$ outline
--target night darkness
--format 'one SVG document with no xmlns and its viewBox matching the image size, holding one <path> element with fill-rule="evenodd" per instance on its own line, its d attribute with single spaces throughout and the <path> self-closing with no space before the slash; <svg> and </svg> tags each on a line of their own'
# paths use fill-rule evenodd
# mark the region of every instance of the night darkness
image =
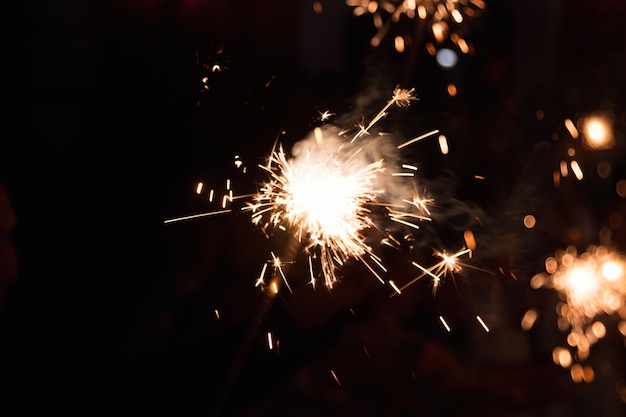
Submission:
<svg viewBox="0 0 626 417">
<path fill-rule="evenodd" d="M 0 149 L 0 245 L 2 357 L 8 384 L 25 398 L 23 406 L 80 415 L 106 413 L 212 417 L 301 416 L 619 417 L 626 411 L 626 341 L 618 313 L 600 316 L 607 334 L 595 343 L 583 364 L 594 369 L 593 381 L 573 382 L 570 370 L 553 362 L 553 348 L 566 345 L 567 333 L 557 327 L 559 295 L 552 289 L 530 287 L 531 278 L 545 270 L 545 259 L 571 245 L 583 252 L 591 245 L 602 245 L 626 255 L 626 3 L 618 0 L 541 1 L 485 0 L 486 10 L 463 23 L 465 37 L 474 48 L 452 68 L 442 68 L 426 49 L 429 34 L 408 18 L 395 23 L 376 49 L 368 43 L 375 32 L 371 15 L 355 16 L 344 1 L 271 0 L 267 1 L 162 0 L 30 2 L 29 6 L 30 60 L 27 129 L 4 140 Z M 242 211 L 167 224 L 166 219 L 220 209 L 206 197 L 208 188 L 221 189 L 229 178 L 236 194 L 254 193 L 266 175 L 257 168 L 266 161 L 278 136 L 288 150 L 318 126 L 324 110 L 334 113 L 332 122 L 351 128 L 374 116 L 398 86 L 415 89 L 416 100 L 407 108 L 392 108 L 376 128 L 406 140 L 437 128 L 446 136 L 451 152 L 442 155 L 436 136 L 407 147 L 403 158 L 418 166 L 418 178 L 435 201 L 431 223 L 416 232 L 412 260 L 432 265 L 432 249 L 460 250 L 470 230 L 477 244 L 464 270 L 444 278 L 435 295 L 429 279 L 420 279 L 396 296 L 357 261 L 343 265 L 340 282 L 331 290 L 307 283 L 307 258 L 298 252 L 285 270 L 294 292 L 283 289 L 273 298 L 254 284 L 271 251 L 283 252 L 294 243 L 278 236 L 267 239 Z M 610 149 L 590 150 L 568 132 L 564 120 L 576 121 L 591 113 L 609 114 L 615 143 Z M 380 250 L 391 279 L 403 284 L 419 274 L 398 250 Z M 585 175 L 578 181 L 571 171 L 556 187 L 553 173 L 574 157 Z M 528 309 L 539 313 L 535 324 L 525 331 L 519 324 Z M 414 39 L 402 54 L 393 49 L 397 34 Z M 527 214 L 537 219 L 534 227 L 524 226 Z M 279 344 L 268 349 L 268 331 Z M 203 182 L 206 190 L 196 195 L 197 182 Z M 234 165 L 236 156 L 248 171 Z"/>
</svg>

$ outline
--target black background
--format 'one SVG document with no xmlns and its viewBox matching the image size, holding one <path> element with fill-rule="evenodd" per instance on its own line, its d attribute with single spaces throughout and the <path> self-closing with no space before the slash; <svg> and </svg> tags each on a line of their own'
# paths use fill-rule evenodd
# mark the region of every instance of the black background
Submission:
<svg viewBox="0 0 626 417">
<path fill-rule="evenodd" d="M 413 33 L 412 22 L 400 21 L 378 49 L 368 46 L 373 32 L 371 16 L 355 17 L 343 2 L 322 1 L 323 12 L 317 15 L 309 1 L 75 1 L 29 3 L 29 76 L 27 129 L 2 142 L 2 179 L 17 221 L 10 236 L 17 259 L 17 278 L 5 288 L 2 303 L 4 361 L 16 370 L 14 384 L 35 404 L 88 416 L 102 410 L 171 415 L 262 416 L 401 416 L 619 416 L 625 411 L 615 387 L 624 383 L 624 337 L 613 329 L 591 351 L 597 378 L 591 384 L 573 384 L 568 371 L 553 364 L 550 352 L 566 338 L 556 327 L 555 293 L 532 290 L 527 283 L 556 249 L 572 244 L 582 250 L 598 241 L 601 228 L 610 228 L 615 249 L 626 251 L 625 225 L 609 225 L 609 216 L 626 214 L 625 201 L 615 193 L 615 184 L 626 177 L 624 147 L 626 66 L 623 23 L 626 10 L 621 1 L 490 1 L 484 14 L 467 22 L 467 36 L 476 51 L 450 70 L 441 69 L 418 41 L 402 55 L 392 50 L 392 33 Z M 281 242 L 269 241 L 240 213 L 164 225 L 164 219 L 215 209 L 194 191 L 198 180 L 219 187 L 231 177 L 236 191 L 251 192 L 264 177 L 257 171 L 281 130 L 285 143 L 295 143 L 319 123 L 319 113 L 330 109 L 346 125 L 371 118 L 385 103 L 396 85 L 415 89 L 420 100 L 389 114 L 382 126 L 408 138 L 436 128 L 447 135 L 452 152 L 442 157 L 434 139 L 407 148 L 406 158 L 415 163 L 441 209 L 417 256 L 428 264 L 432 246 L 456 250 L 463 245 L 463 230 L 472 229 L 479 242 L 471 263 L 491 272 L 468 269 L 433 293 L 428 281 L 419 281 L 396 298 L 360 265 L 347 265 L 334 291 L 306 286 L 300 258 L 288 271 L 295 293 L 283 290 L 262 314 L 268 295 L 253 286 L 262 265 Z M 578 147 L 577 159 L 586 171 L 583 182 L 569 177 L 556 189 L 551 177 L 567 149 L 563 122 L 600 109 L 612 113 L 617 141 L 613 150 L 592 152 Z M 393 254 L 386 254 L 395 279 L 407 281 L 416 273 Z M 521 331 L 518 321 L 529 307 L 541 313 L 530 332 Z M 599 179 L 594 166 L 605 159 L 613 168 L 610 178 Z M 280 339 L 280 351 L 266 349 L 266 332 Z M 534 214 L 539 223 L 533 230 L 522 227 L 525 214 Z M 244 175 L 233 166 L 237 154 L 250 170 Z M 476 314 L 491 324 L 489 334 L 479 327 Z M 459 87 L 456 98 L 445 93 L 449 82 Z M 440 325 L 440 314 L 452 325 L 449 333 Z"/>
</svg>

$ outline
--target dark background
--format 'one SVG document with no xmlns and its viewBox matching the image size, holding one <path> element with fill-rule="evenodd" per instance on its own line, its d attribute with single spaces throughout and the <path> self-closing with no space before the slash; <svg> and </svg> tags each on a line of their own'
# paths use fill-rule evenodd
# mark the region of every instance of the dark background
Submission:
<svg viewBox="0 0 626 417">
<path fill-rule="evenodd" d="M 401 20 L 376 50 L 368 45 L 373 32 L 371 16 L 355 17 L 342 1 L 321 1 L 323 13 L 315 13 L 311 1 L 79 1 L 29 2 L 29 76 L 27 128 L 4 140 L 0 151 L 3 188 L 3 236 L 2 341 L 10 384 L 28 396 L 30 404 L 82 415 L 119 410 L 144 414 L 238 416 L 562 416 L 624 416 L 624 337 L 615 329 L 616 318 L 604 318 L 609 334 L 590 349 L 596 377 L 592 383 L 573 384 L 568 371 L 552 363 L 552 348 L 565 344 L 565 333 L 556 329 L 556 293 L 531 289 L 528 282 L 555 250 L 573 244 L 582 251 L 608 233 L 616 250 L 626 251 L 625 200 L 616 194 L 616 182 L 626 177 L 624 135 L 626 127 L 626 61 L 624 38 L 625 3 L 617 0 L 581 1 L 488 1 L 485 13 L 467 22 L 466 32 L 476 51 L 449 70 L 440 68 L 418 40 L 401 55 L 392 49 L 393 34 L 414 33 L 412 22 Z M 472 230 L 478 241 L 470 265 L 453 280 L 448 277 L 434 297 L 428 281 L 418 281 L 396 298 L 360 265 L 347 265 L 334 291 L 307 286 L 301 258 L 287 270 L 295 292 L 283 291 L 273 300 L 253 285 L 271 250 L 280 252 L 283 242 L 266 239 L 243 212 L 165 225 L 164 219 L 215 210 L 204 195 L 194 194 L 198 180 L 218 189 L 230 177 L 237 193 L 253 192 L 263 176 L 258 170 L 280 131 L 286 145 L 295 143 L 319 123 L 320 111 L 336 112 L 334 122 L 349 126 L 372 117 L 385 103 L 396 85 L 415 89 L 419 99 L 407 109 L 392 110 L 380 127 L 409 138 L 436 128 L 446 134 L 452 151 L 442 157 L 434 139 L 407 148 L 407 160 L 420 166 L 420 176 L 438 203 L 434 227 L 426 230 L 414 258 L 429 265 L 432 247 L 456 250 L 463 245 L 463 231 Z M 589 151 L 570 141 L 562 121 L 596 111 L 612 113 L 617 146 L 608 151 Z M 551 176 L 572 145 L 586 177 L 579 182 L 569 176 L 555 189 Z M 391 252 L 386 259 L 397 281 L 409 281 L 416 273 Z M 530 307 L 540 312 L 536 325 L 527 333 L 520 328 L 520 319 Z M 603 180 L 595 171 L 598 161 L 610 162 L 613 174 Z M 280 340 L 280 350 L 267 350 L 266 332 Z M 527 213 L 537 217 L 537 227 L 527 230 L 521 221 Z M 234 167 L 235 154 L 248 166 L 246 175 Z M 487 334 L 474 318 L 479 314 L 491 327 Z M 456 98 L 445 93 L 449 82 L 458 86 Z M 437 317 L 444 316 L 453 330 L 447 333 Z"/>
</svg>

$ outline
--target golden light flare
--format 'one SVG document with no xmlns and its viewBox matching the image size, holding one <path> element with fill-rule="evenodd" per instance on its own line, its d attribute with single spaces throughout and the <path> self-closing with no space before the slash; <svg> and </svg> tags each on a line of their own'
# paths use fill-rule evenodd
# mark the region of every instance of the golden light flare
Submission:
<svg viewBox="0 0 626 417">
<path fill-rule="evenodd" d="M 608 149 L 614 146 L 614 139 L 610 119 L 607 117 L 593 114 L 585 117 L 579 122 L 582 126 L 583 138 L 585 144 L 591 149 Z"/>
<path fill-rule="evenodd" d="M 611 251 L 605 246 L 590 246 L 580 255 L 575 247 L 570 246 L 564 250 L 558 250 L 555 255 L 547 258 L 545 264 L 546 273 L 539 273 L 530 280 L 531 288 L 551 288 L 557 290 L 562 301 L 556 307 L 558 317 L 557 322 L 559 329 L 569 331 L 566 341 L 575 351 L 573 356 L 566 348 L 556 348 L 554 353 L 555 363 L 565 367 L 570 367 L 572 379 L 576 382 L 590 382 L 594 379 L 593 369 L 581 366 L 577 364 L 589 357 L 591 346 L 606 335 L 607 330 L 605 324 L 598 318 L 615 314 L 621 317 L 618 328 L 626 321 L 626 260 L 622 255 Z"/>
</svg>

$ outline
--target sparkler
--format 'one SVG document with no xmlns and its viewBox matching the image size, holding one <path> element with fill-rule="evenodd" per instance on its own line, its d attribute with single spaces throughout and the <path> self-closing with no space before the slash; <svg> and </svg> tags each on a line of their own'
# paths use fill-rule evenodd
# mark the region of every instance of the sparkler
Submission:
<svg viewBox="0 0 626 417">
<path fill-rule="evenodd" d="M 560 347 L 555 349 L 555 362 L 566 368 L 571 366 L 574 361 L 578 362 L 583 361 L 589 356 L 591 346 L 606 335 L 606 328 L 598 316 L 617 314 L 621 319 L 620 332 L 626 322 L 626 259 L 604 246 L 591 246 L 580 256 L 572 245 L 564 250 L 559 250 L 555 255 L 548 258 L 545 263 L 547 274 L 543 273 L 538 274 L 531 279 L 531 287 L 536 288 L 545 287 L 557 290 L 562 301 L 557 307 L 558 323 L 560 330 L 568 330 L 567 343 L 576 350 L 574 359 L 568 350 Z"/>
<path fill-rule="evenodd" d="M 356 17 L 366 14 L 371 14 L 377 31 L 370 41 L 372 46 L 377 47 L 388 33 L 391 25 L 398 22 L 403 18 L 412 19 L 418 18 L 420 22 L 426 23 L 435 42 L 428 42 L 426 46 L 429 52 L 434 55 L 439 46 L 449 39 L 464 53 L 470 53 L 471 46 L 462 36 L 461 26 L 466 18 L 475 16 L 479 11 L 487 8 L 483 0 L 460 0 L 454 1 L 438 0 L 346 0 L 347 5 L 354 8 L 353 12 Z M 394 39 L 395 47 L 398 52 L 403 52 L 405 44 L 409 39 L 399 36 Z"/>
<path fill-rule="evenodd" d="M 428 206 L 432 200 L 423 198 L 413 189 L 409 195 L 406 183 L 394 184 L 393 181 L 405 181 L 414 177 L 415 166 L 408 164 L 401 165 L 402 172 L 390 172 L 391 164 L 379 152 L 380 137 L 370 137 L 372 127 L 383 118 L 390 106 L 407 107 L 414 98 L 412 90 L 396 88 L 391 98 L 369 123 L 360 127 L 350 141 L 346 137 L 346 131 L 333 126 L 315 129 L 309 138 L 295 145 L 293 158 L 288 157 L 281 144 L 276 143 L 266 164 L 259 167 L 270 176 L 243 209 L 251 212 L 251 220 L 269 237 L 273 230 L 290 231 L 292 235 L 303 247 L 309 259 L 309 273 L 312 286 L 316 281 L 316 270 L 320 271 L 327 288 L 331 289 L 339 279 L 338 269 L 350 259 L 357 259 L 383 284 L 388 283 L 396 292 L 400 291 L 393 281 L 385 281 L 383 275 L 387 271 L 381 258 L 376 254 L 368 237 L 368 230 L 375 229 L 384 233 L 383 244 L 398 248 L 401 242 L 390 232 L 389 221 L 418 230 L 420 222 L 430 220 Z M 444 273 L 461 269 L 455 259 L 471 251 L 467 249 L 453 255 L 437 252 L 442 261 L 429 269 L 412 262 L 433 278 L 436 287 Z M 395 147 L 400 149 L 416 141 L 437 133 L 435 130 Z M 263 268 L 256 285 L 262 285 L 267 268 Z M 281 271 L 276 264 L 275 270 Z"/>
</svg>

